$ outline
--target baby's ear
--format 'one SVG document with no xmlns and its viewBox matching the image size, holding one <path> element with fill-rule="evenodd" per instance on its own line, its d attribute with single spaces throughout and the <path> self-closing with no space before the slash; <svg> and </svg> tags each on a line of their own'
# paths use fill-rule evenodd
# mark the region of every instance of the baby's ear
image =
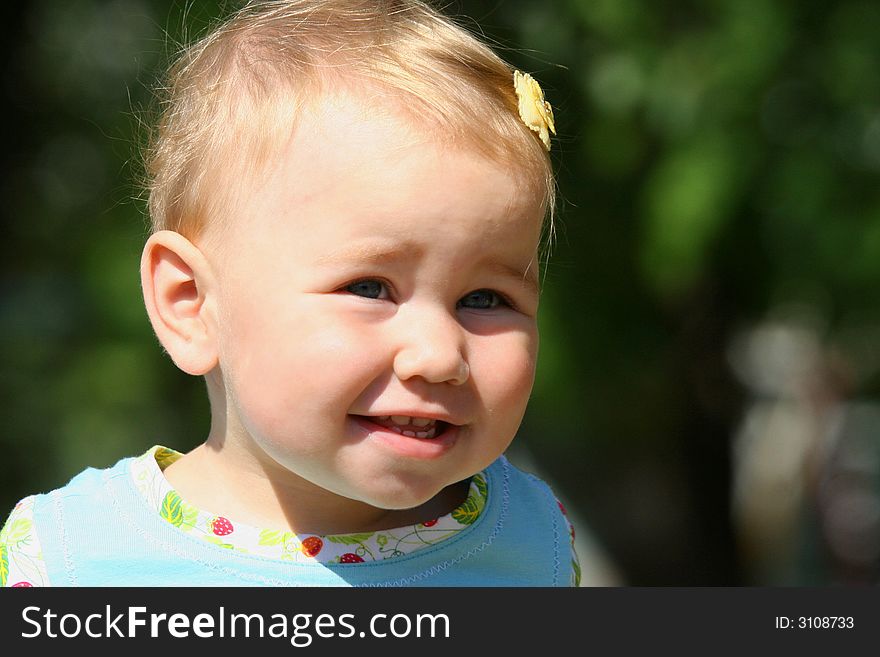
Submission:
<svg viewBox="0 0 880 657">
<path fill-rule="evenodd" d="M 182 370 L 193 375 L 205 375 L 217 365 L 218 359 L 215 326 L 210 310 L 214 286 L 211 267 L 204 255 L 193 243 L 178 233 L 166 230 L 155 233 L 148 240 L 144 248 L 141 263 L 141 282 L 146 309 L 157 337 L 176 365 Z"/>
</svg>

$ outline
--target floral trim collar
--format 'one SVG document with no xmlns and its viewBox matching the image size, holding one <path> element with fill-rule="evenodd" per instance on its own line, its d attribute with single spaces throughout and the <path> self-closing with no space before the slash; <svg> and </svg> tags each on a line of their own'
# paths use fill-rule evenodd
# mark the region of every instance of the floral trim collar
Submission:
<svg viewBox="0 0 880 657">
<path fill-rule="evenodd" d="M 412 526 L 372 532 L 338 535 L 298 535 L 288 531 L 258 528 L 242 524 L 190 505 L 176 492 L 162 473 L 165 468 L 183 455 L 179 452 L 160 446 L 155 446 L 132 462 L 131 472 L 136 486 L 150 506 L 164 519 L 181 530 L 223 548 L 258 556 L 292 562 L 355 563 L 382 560 L 408 554 L 424 547 L 435 545 L 456 535 L 475 522 L 483 510 L 488 496 L 487 478 L 483 472 L 472 477 L 467 499 L 449 514 Z"/>
</svg>

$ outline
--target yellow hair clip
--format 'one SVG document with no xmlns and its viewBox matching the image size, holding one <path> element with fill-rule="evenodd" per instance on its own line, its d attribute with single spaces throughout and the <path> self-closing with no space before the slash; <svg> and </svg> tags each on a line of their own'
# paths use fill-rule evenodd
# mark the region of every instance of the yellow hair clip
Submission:
<svg viewBox="0 0 880 657">
<path fill-rule="evenodd" d="M 538 133 L 548 152 L 551 146 L 549 133 L 556 135 L 553 112 L 551 106 L 544 98 L 543 92 L 538 82 L 531 76 L 518 70 L 514 70 L 514 85 L 518 100 L 518 106 L 520 117 L 529 128 Z"/>
</svg>

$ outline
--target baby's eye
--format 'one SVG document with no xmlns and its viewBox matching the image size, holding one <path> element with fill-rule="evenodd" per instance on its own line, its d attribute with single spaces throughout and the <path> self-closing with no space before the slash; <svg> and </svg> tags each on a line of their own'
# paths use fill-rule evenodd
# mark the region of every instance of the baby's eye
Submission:
<svg viewBox="0 0 880 657">
<path fill-rule="evenodd" d="M 462 298 L 458 303 L 458 307 L 483 310 L 492 309 L 502 305 L 509 305 L 503 297 L 494 291 L 486 289 L 481 289 L 469 293 Z"/>
<path fill-rule="evenodd" d="M 383 282 L 372 279 L 357 281 L 346 286 L 344 290 L 358 296 L 373 299 L 388 298 L 386 286 Z"/>
</svg>

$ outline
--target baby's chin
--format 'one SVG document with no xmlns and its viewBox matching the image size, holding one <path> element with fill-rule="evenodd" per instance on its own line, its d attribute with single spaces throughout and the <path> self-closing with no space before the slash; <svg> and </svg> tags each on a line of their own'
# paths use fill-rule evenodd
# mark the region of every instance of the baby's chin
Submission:
<svg viewBox="0 0 880 657">
<path fill-rule="evenodd" d="M 391 512 L 412 512 L 420 508 L 431 504 L 436 498 L 441 497 L 448 486 L 426 488 L 421 486 L 416 488 L 403 486 L 388 490 L 375 491 L 367 490 L 361 490 L 351 498 L 380 510 Z"/>
<path fill-rule="evenodd" d="M 403 517 L 412 516 L 417 519 L 412 524 L 450 512 L 464 500 L 458 498 L 462 482 L 432 482 L 395 476 L 382 485 L 377 478 L 339 493 L 348 498 L 392 515 Z"/>
</svg>

